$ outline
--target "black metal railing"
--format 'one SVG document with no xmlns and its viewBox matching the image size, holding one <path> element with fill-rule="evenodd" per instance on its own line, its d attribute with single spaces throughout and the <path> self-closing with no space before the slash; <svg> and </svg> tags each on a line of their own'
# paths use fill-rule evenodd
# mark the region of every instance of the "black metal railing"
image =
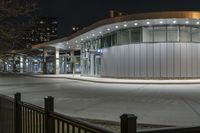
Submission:
<svg viewBox="0 0 200 133">
<path fill-rule="evenodd" d="M 112 131 L 89 123 L 69 116 L 64 115 L 54 112 L 54 97 L 46 97 L 44 101 L 45 108 L 43 108 L 21 101 L 21 94 L 16 92 L 14 99 L 0 94 L 0 133 L 116 133 Z M 121 133 L 200 133 L 200 127 L 181 127 L 163 128 L 153 129 L 147 130 L 137 131 L 137 117 L 132 114 L 125 114 L 120 117 L 121 119 Z"/>
<path fill-rule="evenodd" d="M 9 133 L 13 133 L 15 129 L 14 128 L 14 118 L 15 120 L 14 115 L 14 99 L 3 95 L 0 95 L 0 133 L 4 133 L 2 132 Z"/>
</svg>

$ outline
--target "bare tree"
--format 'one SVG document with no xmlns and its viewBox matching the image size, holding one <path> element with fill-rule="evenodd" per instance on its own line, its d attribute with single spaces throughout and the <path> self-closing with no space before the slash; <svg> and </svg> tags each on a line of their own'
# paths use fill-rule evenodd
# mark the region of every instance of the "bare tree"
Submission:
<svg viewBox="0 0 200 133">
<path fill-rule="evenodd" d="M 37 8 L 37 5 L 38 1 L 36 0 L 0 0 L 0 55 L 4 53 L 6 51 L 16 48 L 16 45 L 20 45 L 20 40 L 19 38 L 22 33 L 24 30 L 24 28 L 29 21 L 31 19 L 34 12 Z"/>
</svg>

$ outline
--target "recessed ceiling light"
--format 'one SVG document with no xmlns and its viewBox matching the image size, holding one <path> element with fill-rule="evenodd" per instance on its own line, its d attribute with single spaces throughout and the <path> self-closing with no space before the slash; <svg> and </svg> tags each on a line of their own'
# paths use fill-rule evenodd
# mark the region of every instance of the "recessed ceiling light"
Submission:
<svg viewBox="0 0 200 133">
<path fill-rule="evenodd" d="M 145 23 L 149 25 L 150 23 L 151 22 L 147 22 Z"/>
<path fill-rule="evenodd" d="M 124 24 L 124 27 L 127 27 L 127 24 Z"/>
<path fill-rule="evenodd" d="M 163 24 L 163 21 L 160 21 L 160 24 Z"/>
<path fill-rule="evenodd" d="M 93 38 L 95 35 L 96 34 L 92 34 Z"/>
<path fill-rule="evenodd" d="M 118 27 L 120 26 L 115 26 L 116 29 L 120 28 Z"/>
<path fill-rule="evenodd" d="M 100 34 L 102 34 L 101 30 L 99 33 Z"/>
<path fill-rule="evenodd" d="M 185 21 L 186 24 L 189 24 L 189 21 Z"/>
<path fill-rule="evenodd" d="M 90 37 L 87 36 L 86 38 L 88 39 Z"/>
<path fill-rule="evenodd" d="M 110 31 L 110 28 L 108 28 L 107 31 Z"/>
<path fill-rule="evenodd" d="M 81 41 L 83 41 L 83 38 L 81 38 Z"/>
<path fill-rule="evenodd" d="M 137 24 L 139 23 L 134 23 L 135 26 L 139 25 Z"/>
<path fill-rule="evenodd" d="M 199 21 L 195 23 L 199 25 L 200 23 Z"/>
<path fill-rule="evenodd" d="M 70 43 L 66 42 L 67 45 Z"/>
<path fill-rule="evenodd" d="M 173 23 L 174 24 L 176 24 L 178 22 L 174 20 Z"/>
</svg>

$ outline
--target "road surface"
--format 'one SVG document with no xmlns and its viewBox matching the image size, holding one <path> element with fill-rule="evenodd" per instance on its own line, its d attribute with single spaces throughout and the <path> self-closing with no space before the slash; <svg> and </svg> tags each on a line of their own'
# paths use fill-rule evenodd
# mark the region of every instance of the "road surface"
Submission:
<svg viewBox="0 0 200 133">
<path fill-rule="evenodd" d="M 46 96 L 51 96 L 55 97 L 55 111 L 68 115 L 77 117 L 103 120 L 120 121 L 119 116 L 124 113 L 131 113 L 137 115 L 139 123 L 184 126 L 200 125 L 200 85 L 196 84 L 170 85 L 162 85 L 140 84 L 136 85 L 126 84 L 108 84 L 87 82 L 79 81 L 75 81 L 66 79 L 46 78 L 36 78 L 32 77 L 9 74 L 0 74 L 0 93 L 11 96 L 17 92 L 22 92 L 22 100 L 38 105 L 43 107 L 43 98 Z"/>
</svg>

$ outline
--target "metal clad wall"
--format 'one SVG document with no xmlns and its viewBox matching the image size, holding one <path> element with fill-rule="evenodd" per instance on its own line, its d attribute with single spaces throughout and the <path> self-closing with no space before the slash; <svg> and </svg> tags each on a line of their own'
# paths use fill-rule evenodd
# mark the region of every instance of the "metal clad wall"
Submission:
<svg viewBox="0 0 200 133">
<path fill-rule="evenodd" d="M 118 51 L 117 52 L 118 48 L 116 47 L 115 46 L 113 50 L 114 54 L 113 53 L 114 57 L 114 59 L 112 56 L 113 60 L 112 64 L 114 67 L 114 74 L 113 75 L 117 77 L 118 77 L 119 65 L 118 64 L 120 63 L 118 57 L 117 59 Z"/>
<path fill-rule="evenodd" d="M 167 54 L 167 64 L 166 62 L 167 66 L 167 77 L 174 77 L 174 49 L 173 51 L 174 47 L 174 44 L 167 44 L 167 50 L 166 48 Z"/>
<path fill-rule="evenodd" d="M 198 55 L 198 46 L 193 44 L 192 45 L 192 60 L 193 58 L 192 63 L 193 61 L 192 66 L 192 75 L 193 77 L 197 77 L 198 75 L 198 57 L 195 55 Z"/>
<path fill-rule="evenodd" d="M 161 77 L 167 77 L 167 53 L 166 49 L 167 47 L 166 46 L 168 45 L 164 44 L 161 44 Z"/>
<path fill-rule="evenodd" d="M 153 59 L 154 65 L 154 77 L 161 77 L 160 72 L 161 67 L 160 62 L 160 56 L 161 58 L 160 51 L 160 44 L 156 44 L 158 43 L 154 44 L 154 61 Z"/>
<path fill-rule="evenodd" d="M 140 57 L 141 69 L 141 77 L 146 77 L 147 73 L 147 49 L 146 44 L 142 44 L 140 48 L 141 52 L 140 51 L 140 56 L 141 58 Z"/>
<path fill-rule="evenodd" d="M 154 57 L 153 53 L 154 49 L 154 44 L 148 44 L 147 46 L 146 44 L 147 50 L 147 77 L 153 77 L 154 65 L 154 60 L 153 62 L 154 58 L 152 57 Z"/>
<path fill-rule="evenodd" d="M 197 47 L 198 51 L 197 53 L 198 57 L 197 55 L 198 61 L 197 60 L 198 67 L 198 69 L 197 72 L 198 70 L 197 74 L 198 78 L 200 74 L 200 67 L 199 69 L 200 65 L 200 45 L 197 45 L 198 49 Z"/>
<path fill-rule="evenodd" d="M 187 77 L 192 77 L 192 50 L 191 52 L 192 48 L 192 45 L 191 44 L 187 44 L 187 61 L 186 59 L 187 63 Z"/>
<path fill-rule="evenodd" d="M 187 44 L 181 44 L 181 77 L 187 77 L 187 60 L 186 62 L 187 58 Z"/>
<path fill-rule="evenodd" d="M 135 65 L 134 60 L 134 46 L 136 45 L 129 45 L 129 69 L 130 77 L 134 77 L 135 76 L 134 71 L 135 73 L 134 69 L 135 71 L 135 67 L 134 63 Z"/>
<path fill-rule="evenodd" d="M 125 45 L 124 48 L 124 56 L 125 60 L 124 58 L 125 66 L 125 72 L 124 76 L 127 77 L 129 77 L 129 63 L 130 63 L 129 59 L 130 61 L 129 56 L 129 52 L 128 48 L 129 50 L 129 45 Z"/>
<path fill-rule="evenodd" d="M 153 78 L 151 77 L 160 78 L 165 78 L 165 77 L 169 78 L 190 77 L 200 77 L 200 44 L 194 43 L 156 43 L 154 44 L 147 43 L 143 44 L 135 44 L 115 46 L 108 48 L 103 49 L 101 72 L 102 70 L 101 76 L 110 77 L 114 77 L 135 78 L 133 77 L 140 78 Z"/>
<path fill-rule="evenodd" d="M 135 71 L 134 69 L 135 73 L 135 77 L 140 77 L 140 44 L 135 44 L 134 54 L 135 53 L 134 57 L 134 61 Z"/>
<path fill-rule="evenodd" d="M 174 45 L 174 53 L 175 51 L 174 58 L 174 67 L 175 65 L 174 70 L 175 70 L 174 73 L 174 77 L 181 77 L 181 44 L 178 43 Z"/>
</svg>

